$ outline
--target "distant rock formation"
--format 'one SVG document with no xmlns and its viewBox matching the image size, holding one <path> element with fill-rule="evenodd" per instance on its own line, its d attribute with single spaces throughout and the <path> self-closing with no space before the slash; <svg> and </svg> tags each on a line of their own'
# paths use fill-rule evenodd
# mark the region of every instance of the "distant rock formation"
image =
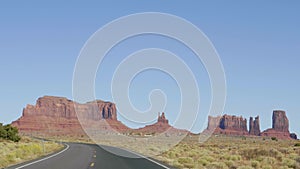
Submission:
<svg viewBox="0 0 300 169">
<path fill-rule="evenodd" d="M 286 112 L 285 111 L 275 110 L 274 112 L 273 110 L 273 115 L 272 119 L 273 123 L 272 124 L 272 128 L 277 131 L 285 132 L 289 132 L 289 121 L 286 115 Z"/>
<path fill-rule="evenodd" d="M 274 110 L 273 113 L 272 121 L 273 121 L 271 129 L 268 129 L 262 132 L 261 133 L 260 126 L 259 116 L 255 117 L 255 119 L 252 118 L 254 117 L 250 117 L 249 126 L 249 131 L 248 133 L 247 126 L 247 120 L 242 117 L 241 117 L 226 115 L 215 117 L 208 116 L 208 125 L 207 129 L 203 131 L 204 134 L 208 132 L 209 131 L 213 131 L 213 134 L 235 135 L 244 136 L 254 136 L 275 137 L 281 139 L 297 139 L 297 135 L 294 133 L 290 133 L 289 130 L 289 122 L 285 112 L 278 110 Z"/>
<path fill-rule="evenodd" d="M 142 128 L 136 129 L 131 130 L 131 131 L 133 134 L 146 135 L 154 135 L 162 133 L 173 134 L 184 134 L 189 132 L 187 130 L 177 129 L 171 126 L 165 116 L 165 114 L 163 111 L 162 114 L 158 113 L 158 115 L 157 122 L 153 124 L 149 125 L 146 126 Z"/>
<path fill-rule="evenodd" d="M 124 124 L 117 120 L 117 109 L 114 103 L 98 100 L 82 104 L 78 103 L 63 97 L 43 96 L 45 97 L 38 98 L 35 105 L 28 105 L 23 110 L 22 116 L 17 120 L 11 123 L 12 125 L 18 128 L 21 133 L 34 135 L 51 136 L 63 136 L 67 135 L 74 136 L 79 136 L 81 137 L 86 136 L 85 130 L 89 132 L 89 134 L 110 133 L 117 130 L 117 134 L 122 133 L 126 134 L 131 133 L 139 133 L 150 134 L 162 133 L 166 131 L 177 133 L 188 132 L 184 130 L 177 129 L 171 126 L 164 113 L 158 115 L 157 123 L 138 129 L 131 129 L 124 125 Z M 85 131 L 83 130 L 82 126 L 84 127 Z"/>
<path fill-rule="evenodd" d="M 286 111 L 276 110 L 274 112 L 273 110 L 272 123 L 272 128 L 266 130 L 261 133 L 261 136 L 270 137 L 274 137 L 282 139 L 290 139 L 292 138 L 290 133 L 289 130 L 289 121 L 286 115 Z M 294 137 L 298 137 L 293 135 L 292 135 Z"/>
<path fill-rule="evenodd" d="M 214 130 L 214 134 L 236 135 L 248 135 L 247 124 L 247 120 L 245 119 L 241 116 L 240 117 L 227 115 L 222 115 L 224 116 L 214 117 L 209 116 L 209 118 L 207 130 Z"/>
<path fill-rule="evenodd" d="M 116 131 L 120 133 L 147 134 L 154 135 L 158 133 L 165 133 L 166 131 L 169 133 L 185 133 L 189 131 L 174 128 L 169 123 L 164 113 L 158 115 L 157 122 L 139 129 L 131 129 L 124 125 L 124 124 L 117 120 L 117 109 L 114 103 L 98 100 L 82 104 L 74 102 L 63 97 L 44 96 L 38 99 L 35 105 L 28 105 L 23 110 L 22 116 L 17 120 L 12 123 L 12 125 L 18 128 L 21 133 L 27 133 L 41 135 L 59 135 L 86 136 L 85 132 L 82 127 L 86 130 L 96 133 Z M 250 118 L 249 125 L 249 132 L 247 129 L 247 120 L 241 116 L 240 117 L 236 116 L 226 115 L 216 117 L 208 116 L 208 125 L 206 131 L 211 131 L 215 134 L 235 135 L 244 136 L 252 136 L 275 137 L 281 139 L 297 139 L 297 135 L 289 132 L 289 121 L 284 111 L 276 110 L 273 111 L 272 124 L 272 128 L 264 131 L 260 133 L 260 123 L 258 115 L 254 120 L 251 116 Z"/>
<path fill-rule="evenodd" d="M 160 123 L 164 123 L 168 124 L 169 123 L 165 116 L 165 115 L 163 111 L 161 117 L 159 112 L 158 114 L 158 118 L 157 122 Z"/>
<path fill-rule="evenodd" d="M 205 133 L 208 131 L 213 131 L 214 134 L 235 135 L 246 136 L 251 135 L 255 136 L 274 137 L 281 139 L 297 139 L 297 135 L 294 133 L 290 133 L 289 130 L 289 122 L 285 112 L 283 111 L 276 110 L 274 111 L 273 112 L 273 116 L 272 121 L 273 121 L 271 130 L 270 128 L 262 132 L 260 130 L 260 125 L 259 116 L 255 117 L 255 119 L 252 118 L 254 117 L 250 117 L 249 126 L 249 133 L 247 130 L 247 120 L 242 117 L 232 116 L 226 115 L 215 117 L 209 116 L 208 119 L 208 126 L 206 130 L 202 132 Z"/>
<path fill-rule="evenodd" d="M 219 128 L 220 124 L 220 122 L 221 116 L 213 117 L 214 116 L 209 116 L 208 119 L 208 125 L 207 130 L 216 130 L 214 129 Z"/>
<path fill-rule="evenodd" d="M 42 97 L 37 100 L 36 105 L 27 105 L 23 110 L 23 115 L 24 117 L 33 116 L 41 116 L 54 117 L 70 119 L 77 119 L 77 116 L 74 105 L 79 110 L 77 113 L 81 110 L 85 110 L 84 118 L 92 120 L 109 119 L 116 120 L 116 105 L 110 102 L 106 102 L 99 100 L 96 101 L 98 106 L 95 110 L 93 102 L 91 102 L 84 104 L 80 104 L 67 99 L 68 98 L 60 97 L 46 96 Z"/>
<path fill-rule="evenodd" d="M 283 132 L 275 130 L 271 128 L 272 129 L 268 129 L 262 132 L 261 135 L 261 136 L 268 137 L 275 137 L 281 139 L 291 139 L 290 134 L 289 132 Z"/>
<path fill-rule="evenodd" d="M 224 129 L 233 130 L 240 131 L 244 132 L 242 131 L 247 131 L 247 120 L 245 119 L 241 116 L 240 117 L 234 116 L 225 115 L 221 118 L 220 123 L 220 128 L 226 130 Z"/>
<path fill-rule="evenodd" d="M 252 116 L 251 118 L 250 116 L 249 127 L 249 134 L 252 135 L 259 136 L 261 132 L 260 129 L 260 127 L 259 116 L 255 117 L 254 121 Z"/>
<path fill-rule="evenodd" d="M 85 104 L 80 104 L 67 99 L 68 98 L 61 97 L 45 96 L 40 98 L 36 101 L 36 105 L 27 105 L 23 110 L 22 117 L 12 123 L 12 125 L 17 127 L 20 132 L 27 133 L 33 133 L 53 135 L 86 135 L 82 128 L 77 117 L 79 116 L 82 121 L 86 124 L 92 126 L 96 124 L 98 128 L 100 124 L 99 130 L 108 128 L 107 122 L 112 129 L 120 131 L 124 131 L 129 128 L 117 120 L 116 107 L 114 103 L 98 100 L 94 102 L 90 102 Z"/>
</svg>

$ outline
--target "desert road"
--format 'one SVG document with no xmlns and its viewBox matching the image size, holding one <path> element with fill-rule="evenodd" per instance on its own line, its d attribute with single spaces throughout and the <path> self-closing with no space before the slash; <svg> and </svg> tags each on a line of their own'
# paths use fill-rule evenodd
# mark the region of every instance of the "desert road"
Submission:
<svg viewBox="0 0 300 169">
<path fill-rule="evenodd" d="M 153 160 L 139 155 L 125 150 L 113 147 L 105 146 L 101 146 L 90 144 L 70 143 L 66 143 L 66 147 L 59 152 L 49 156 L 42 158 L 38 160 L 32 161 L 14 166 L 7 168 L 8 169 L 168 169 L 170 168 L 157 162 Z M 123 154 L 123 156 L 119 156 L 109 152 L 116 152 L 119 154 Z M 134 158 L 127 158 L 129 157 L 136 157 Z"/>
</svg>

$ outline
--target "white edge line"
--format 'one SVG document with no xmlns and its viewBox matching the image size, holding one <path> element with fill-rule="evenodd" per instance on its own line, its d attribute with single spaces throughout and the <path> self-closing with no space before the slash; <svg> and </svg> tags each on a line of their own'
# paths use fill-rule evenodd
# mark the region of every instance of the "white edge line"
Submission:
<svg viewBox="0 0 300 169">
<path fill-rule="evenodd" d="M 57 153 L 52 155 L 36 161 L 32 162 L 16 168 L 14 169 L 20 169 L 31 165 L 45 160 L 49 159 L 58 155 L 64 152 L 69 149 L 69 145 L 67 144 L 65 144 L 67 147 L 61 151 Z"/>
<path fill-rule="evenodd" d="M 142 155 L 127 149 L 122 148 L 118 147 L 116 147 L 114 148 L 118 148 L 131 153 L 141 157 L 142 158 L 146 159 L 162 167 L 166 169 L 170 169 L 170 168 L 156 161 Z"/>
</svg>

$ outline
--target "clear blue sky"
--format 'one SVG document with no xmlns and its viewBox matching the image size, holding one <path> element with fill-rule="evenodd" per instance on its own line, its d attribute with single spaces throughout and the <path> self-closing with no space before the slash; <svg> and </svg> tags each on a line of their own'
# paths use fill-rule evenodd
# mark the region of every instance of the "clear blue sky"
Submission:
<svg viewBox="0 0 300 169">
<path fill-rule="evenodd" d="M 227 99 L 224 112 L 228 114 L 242 115 L 246 117 L 260 115 L 262 130 L 271 127 L 271 117 L 273 109 L 285 109 L 290 120 L 290 130 L 300 134 L 299 120 L 300 116 L 300 30 L 300 1 L 212 1 L 207 2 L 195 1 L 113 1 L 89 1 L 73 2 L 53 1 L 43 2 L 30 0 L 28 1 L 0 1 L 0 75 L 1 79 L 0 88 L 0 122 L 9 123 L 21 116 L 22 110 L 27 104 L 34 104 L 37 98 L 44 95 L 64 96 L 72 99 L 72 76 L 77 57 L 83 45 L 90 36 L 103 25 L 122 16 L 139 12 L 161 12 L 173 14 L 188 20 L 197 26 L 205 33 L 215 46 L 220 56 L 225 70 L 227 83 Z M 193 54 L 176 42 L 166 38 L 149 35 L 130 39 L 114 48 L 105 59 L 106 66 L 100 67 L 96 82 L 96 89 L 97 99 L 111 100 L 109 82 L 115 66 L 122 58 L 136 50 L 148 47 L 157 47 L 169 50 L 181 56 L 195 73 L 200 89 L 202 112 L 210 105 L 210 91 L 208 77 L 201 63 L 198 63 L 184 56 Z M 168 97 L 169 104 L 166 109 L 166 113 L 171 122 L 174 121 L 174 113 L 178 106 L 179 96 L 177 87 L 172 79 L 166 75 L 156 71 L 148 71 L 134 79 L 130 91 L 130 95 L 135 106 L 140 109 L 148 109 L 148 91 L 158 87 L 164 90 Z M 197 132 L 203 130 L 204 119 L 198 118 L 192 131 Z"/>
</svg>

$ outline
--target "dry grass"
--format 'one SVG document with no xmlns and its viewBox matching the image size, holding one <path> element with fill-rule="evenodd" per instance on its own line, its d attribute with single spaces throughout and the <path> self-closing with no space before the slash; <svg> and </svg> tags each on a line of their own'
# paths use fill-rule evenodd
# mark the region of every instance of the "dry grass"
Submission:
<svg viewBox="0 0 300 169">
<path fill-rule="evenodd" d="M 63 148 L 63 146 L 59 144 L 52 142 L 43 142 L 39 140 L 35 140 L 28 137 L 23 137 L 21 141 L 17 143 L 9 141 L 4 140 L 0 140 L 0 168 L 3 168 L 12 165 L 24 162 L 30 160 L 35 159 L 59 150 Z"/>
<path fill-rule="evenodd" d="M 108 136 L 101 135 L 101 138 L 96 143 L 100 144 L 126 148 L 144 155 L 153 157 L 158 160 L 180 169 L 187 169 L 191 168 L 200 169 L 273 169 L 300 169 L 300 142 L 293 140 L 280 140 L 264 139 L 259 137 L 255 138 L 238 137 L 214 136 L 204 143 L 199 143 L 198 141 L 199 137 L 194 136 L 186 138 L 168 151 L 160 152 L 165 149 L 162 145 L 166 144 L 164 139 L 152 141 L 147 139 L 146 138 L 144 146 L 141 142 L 134 142 L 124 144 L 125 142 L 112 135 Z M 52 138 L 56 140 L 61 140 L 69 142 L 82 142 L 93 143 L 92 139 L 85 138 L 65 137 L 63 138 Z M 153 154 L 157 156 L 152 156 Z"/>
<path fill-rule="evenodd" d="M 104 145 L 117 147 L 125 149 L 142 154 L 145 156 L 151 157 L 161 153 L 167 150 L 176 145 L 179 141 L 173 141 L 176 140 L 180 140 L 185 137 L 183 136 L 169 136 L 167 137 L 163 135 L 161 136 L 155 137 L 133 136 L 128 136 L 112 134 L 105 134 L 105 133 L 97 135 L 96 139 L 93 140 L 89 138 L 85 137 L 73 137 L 69 136 L 61 137 L 49 137 L 46 139 L 68 142 L 90 143 L 93 144 Z"/>
<path fill-rule="evenodd" d="M 220 137 L 213 137 L 204 143 L 199 143 L 196 137 L 189 137 L 170 150 L 162 154 L 155 157 L 157 159 L 164 162 L 181 169 L 186 168 L 195 168 L 200 169 L 204 168 L 211 169 L 273 169 L 300 169 L 300 147 L 296 145 L 298 141 L 277 140 L 279 141 L 268 139 L 256 138 L 234 137 L 218 136 Z"/>
</svg>

